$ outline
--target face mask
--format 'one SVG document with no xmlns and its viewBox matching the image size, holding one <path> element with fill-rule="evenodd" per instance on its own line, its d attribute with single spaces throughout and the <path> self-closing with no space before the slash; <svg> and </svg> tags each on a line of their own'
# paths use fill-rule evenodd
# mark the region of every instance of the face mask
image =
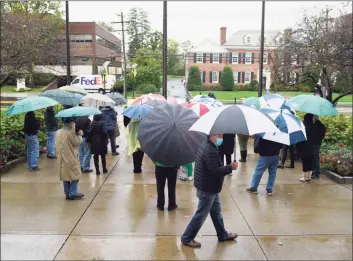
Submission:
<svg viewBox="0 0 353 261">
<path fill-rule="evenodd" d="M 218 148 L 223 142 L 223 138 L 217 138 L 217 139 L 215 143 L 215 144 Z"/>
</svg>

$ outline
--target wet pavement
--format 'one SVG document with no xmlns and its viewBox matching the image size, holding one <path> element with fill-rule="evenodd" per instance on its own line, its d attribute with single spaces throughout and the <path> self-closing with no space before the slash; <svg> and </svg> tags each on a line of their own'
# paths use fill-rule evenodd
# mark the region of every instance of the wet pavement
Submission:
<svg viewBox="0 0 353 261">
<path fill-rule="evenodd" d="M 300 184 L 297 179 L 300 175 L 300 163 L 296 164 L 296 169 L 279 170 L 273 197 L 266 197 L 265 188 L 267 173 L 263 178 L 257 195 L 245 193 L 245 188 L 249 186 L 256 161 L 256 156 L 251 154 L 247 163 L 240 165 L 239 169 L 225 179 L 225 184 L 221 194 L 222 209 L 226 228 L 230 231 L 238 233 L 239 237 L 234 242 L 218 243 L 211 219 L 208 217 L 197 238 L 203 244 L 201 249 L 191 249 L 181 245 L 180 239 L 197 206 L 196 191 L 192 182 L 177 181 L 177 202 L 180 209 L 172 212 L 156 210 L 156 189 L 153 163 L 145 156 L 142 174 L 132 174 L 132 159 L 126 156 L 123 130 L 120 127 L 122 136 L 118 138 L 120 156 L 108 157 L 108 164 L 110 172 L 106 175 L 83 174 L 80 183 L 79 190 L 85 194 L 85 199 L 78 201 L 68 201 L 64 199 L 63 187 L 56 174 L 56 160 L 49 160 L 42 155 L 39 162 L 42 171 L 29 174 L 24 163 L 1 176 L 1 260 L 8 260 L 352 260 L 352 186 L 339 185 L 325 177 L 308 184 Z M 250 143 L 249 152 L 253 152 Z"/>
</svg>

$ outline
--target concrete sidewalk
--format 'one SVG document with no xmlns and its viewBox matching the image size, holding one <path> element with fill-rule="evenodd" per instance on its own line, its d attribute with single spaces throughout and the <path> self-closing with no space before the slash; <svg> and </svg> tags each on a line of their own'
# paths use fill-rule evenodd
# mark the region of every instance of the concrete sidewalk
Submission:
<svg viewBox="0 0 353 261">
<path fill-rule="evenodd" d="M 249 185 L 257 158 L 253 153 L 246 164 L 241 164 L 238 170 L 226 178 L 221 197 L 225 225 L 228 230 L 240 234 L 235 242 L 218 243 L 212 220 L 208 217 L 197 238 L 202 244 L 202 248 L 194 250 L 181 245 L 180 238 L 197 207 L 196 191 L 192 182 L 177 181 L 177 201 L 179 209 L 172 212 L 156 210 L 156 189 L 153 164 L 147 156 L 143 161 L 143 174 L 132 174 L 132 159 L 126 156 L 123 130 L 121 126 L 121 136 L 118 140 L 120 156 L 108 157 L 109 175 L 82 174 L 79 190 L 85 194 L 85 199 L 78 201 L 68 201 L 64 199 L 63 187 L 56 174 L 56 160 L 49 160 L 43 157 L 39 161 L 42 171 L 35 173 L 28 173 L 25 163 L 1 176 L 1 260 L 180 260 L 352 260 L 352 188 L 339 185 L 324 177 L 309 184 L 302 184 L 298 182 L 301 166 L 298 162 L 295 169 L 279 170 L 273 197 L 267 197 L 265 191 L 267 173 L 260 186 L 258 195 L 248 194 L 245 190 Z"/>
</svg>

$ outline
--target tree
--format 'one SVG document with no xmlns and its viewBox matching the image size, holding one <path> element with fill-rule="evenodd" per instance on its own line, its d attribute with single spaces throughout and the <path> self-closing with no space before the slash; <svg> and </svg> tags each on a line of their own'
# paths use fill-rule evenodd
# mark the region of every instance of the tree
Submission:
<svg viewBox="0 0 353 261">
<path fill-rule="evenodd" d="M 189 70 L 187 85 L 187 88 L 189 91 L 198 90 L 201 88 L 202 88 L 201 77 L 200 71 L 198 67 L 196 66 L 191 66 Z"/>
<path fill-rule="evenodd" d="M 107 31 L 112 33 L 114 30 L 113 26 L 110 25 L 103 21 L 98 22 L 98 24 L 103 28 L 107 30 Z"/>
<path fill-rule="evenodd" d="M 178 67 L 182 66 L 181 61 L 183 60 L 182 57 L 179 52 L 179 43 L 174 40 L 170 39 L 168 41 L 167 53 L 168 51 L 167 64 L 167 73 L 172 75 L 176 74 Z"/>
<path fill-rule="evenodd" d="M 60 9 L 60 1 L 7 1 L 3 1 L 5 2 L 1 2 L 1 11 L 8 12 L 12 12 L 18 14 L 26 14 L 35 13 L 44 15 L 45 14 L 52 14 L 58 17 L 62 17 L 62 12 Z"/>
<path fill-rule="evenodd" d="M 154 50 L 162 50 L 163 40 L 163 35 L 162 33 L 158 31 L 154 31 L 154 32 L 149 33 L 146 40 L 146 48 L 148 48 Z"/>
<path fill-rule="evenodd" d="M 221 85 L 224 91 L 232 91 L 234 84 L 234 80 L 233 73 L 231 67 L 227 66 L 225 66 L 221 75 Z"/>
</svg>

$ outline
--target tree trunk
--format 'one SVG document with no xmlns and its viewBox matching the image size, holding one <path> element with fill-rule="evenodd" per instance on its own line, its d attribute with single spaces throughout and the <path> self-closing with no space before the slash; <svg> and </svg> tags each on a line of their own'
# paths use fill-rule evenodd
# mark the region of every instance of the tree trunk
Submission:
<svg viewBox="0 0 353 261">
<path fill-rule="evenodd" d="M 353 95 L 353 91 L 350 91 L 344 94 L 340 95 L 332 101 L 333 105 L 336 106 L 339 100 L 344 97 L 348 95 Z"/>
<path fill-rule="evenodd" d="M 325 80 L 327 89 L 327 93 L 325 98 L 332 103 L 332 92 L 333 94 L 332 86 L 329 75 L 328 75 L 326 67 L 324 66 L 322 69 L 323 77 Z"/>
</svg>

